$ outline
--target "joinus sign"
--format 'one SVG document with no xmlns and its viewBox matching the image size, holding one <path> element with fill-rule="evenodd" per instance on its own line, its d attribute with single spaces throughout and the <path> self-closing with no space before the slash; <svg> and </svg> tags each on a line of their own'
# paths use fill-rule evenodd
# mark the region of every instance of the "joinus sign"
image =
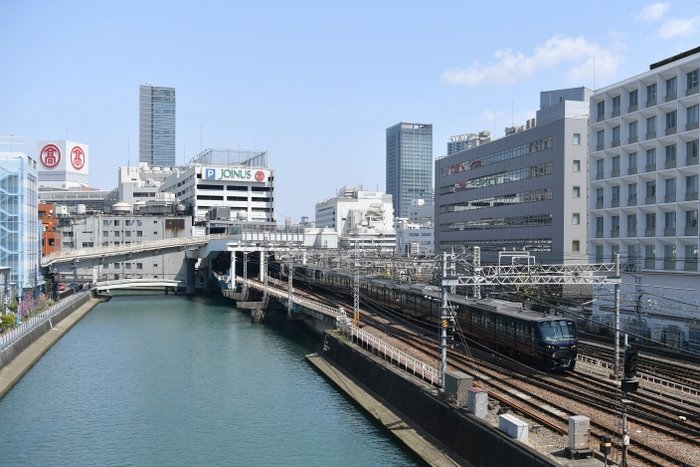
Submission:
<svg viewBox="0 0 700 467">
<path fill-rule="evenodd" d="M 203 168 L 203 178 L 211 180 L 235 180 L 253 182 L 266 182 L 270 175 L 269 171 L 260 169 L 236 168 Z"/>
</svg>

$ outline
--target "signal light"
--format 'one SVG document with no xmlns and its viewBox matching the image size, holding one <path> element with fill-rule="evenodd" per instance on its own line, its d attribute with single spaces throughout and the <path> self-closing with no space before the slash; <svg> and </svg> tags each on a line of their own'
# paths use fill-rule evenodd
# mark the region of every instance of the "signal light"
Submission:
<svg viewBox="0 0 700 467">
<path fill-rule="evenodd" d="M 629 346 L 625 348 L 624 357 L 624 379 L 631 379 L 635 377 L 637 372 L 637 361 L 638 353 L 637 349 Z"/>
</svg>

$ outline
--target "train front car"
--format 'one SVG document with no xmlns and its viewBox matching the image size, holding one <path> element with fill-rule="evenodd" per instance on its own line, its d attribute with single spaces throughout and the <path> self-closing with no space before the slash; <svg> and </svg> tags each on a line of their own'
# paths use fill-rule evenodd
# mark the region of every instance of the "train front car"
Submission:
<svg viewBox="0 0 700 467">
<path fill-rule="evenodd" d="M 560 318 L 552 318 L 542 319 L 537 322 L 537 330 L 539 334 L 538 345 L 538 353 L 543 367 L 550 371 L 558 371 L 573 370 L 575 366 L 576 362 L 578 338 L 576 325 L 574 321 L 570 319 Z"/>
</svg>

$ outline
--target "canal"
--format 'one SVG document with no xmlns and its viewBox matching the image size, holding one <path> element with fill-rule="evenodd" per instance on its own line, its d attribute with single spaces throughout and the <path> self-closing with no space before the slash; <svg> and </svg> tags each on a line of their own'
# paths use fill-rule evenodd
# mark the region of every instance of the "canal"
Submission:
<svg viewBox="0 0 700 467">
<path fill-rule="evenodd" d="M 0 401 L 0 466 L 27 466 L 416 466 L 417 461 L 314 371 L 304 360 L 304 354 L 319 350 L 318 338 L 312 337 L 296 323 L 281 318 L 270 319 L 264 324 L 251 324 L 248 313 L 232 309 L 232 302 L 213 296 L 184 297 L 147 294 L 122 295 L 96 307 L 69 331 Z"/>
</svg>

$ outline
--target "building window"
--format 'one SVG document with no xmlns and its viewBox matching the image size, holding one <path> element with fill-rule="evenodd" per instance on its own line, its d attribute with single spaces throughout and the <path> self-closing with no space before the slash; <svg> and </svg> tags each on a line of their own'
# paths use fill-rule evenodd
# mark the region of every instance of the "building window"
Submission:
<svg viewBox="0 0 700 467">
<path fill-rule="evenodd" d="M 114 226 L 119 226 L 120 224 L 120 220 L 116 219 L 118 220 L 114 220 Z"/>
<path fill-rule="evenodd" d="M 612 128 L 612 142 L 613 144 L 617 143 L 619 146 L 620 140 L 620 126 L 617 126 Z"/>
<path fill-rule="evenodd" d="M 612 159 L 612 171 L 615 172 L 619 172 L 620 170 L 620 156 L 613 156 Z"/>
<path fill-rule="evenodd" d="M 131 269 L 132 263 L 125 263 L 125 268 L 127 269 Z"/>
<path fill-rule="evenodd" d="M 699 108 L 700 106 L 697 104 L 687 108 L 687 124 L 689 124 L 698 123 L 699 119 Z"/>
<path fill-rule="evenodd" d="M 621 97 L 617 96 L 612 99 L 612 113 L 614 114 L 618 114 L 620 113 L 620 109 Z"/>
<path fill-rule="evenodd" d="M 580 187 L 578 186 L 574 186 L 573 188 L 573 192 L 572 197 L 575 198 L 580 198 Z"/>
<path fill-rule="evenodd" d="M 572 218 L 572 224 L 575 225 L 580 225 L 580 213 L 573 213 Z"/>
<path fill-rule="evenodd" d="M 646 190 L 645 194 L 646 198 L 652 198 L 656 196 L 656 182 L 654 181 L 649 181 L 647 182 L 646 183 Z"/>
<path fill-rule="evenodd" d="M 596 174 L 600 176 L 604 175 L 604 159 L 600 159 L 596 161 Z"/>
<path fill-rule="evenodd" d="M 649 166 L 655 166 L 656 164 L 656 149 L 650 149 L 646 151 L 646 165 Z"/>
<path fill-rule="evenodd" d="M 611 216 L 611 230 L 614 231 L 619 231 L 620 229 L 620 217 L 616 215 L 615 216 Z"/>
<path fill-rule="evenodd" d="M 647 118 L 646 121 L 646 131 L 647 135 L 655 134 L 656 130 L 656 118 L 654 115 L 653 117 Z"/>
<path fill-rule="evenodd" d="M 686 176 L 686 193 L 697 193 L 698 191 L 698 175 L 694 175 L 690 176 Z"/>
<path fill-rule="evenodd" d="M 158 266 L 157 262 L 156 264 L 155 262 L 153 265 L 154 268 L 157 268 Z"/>
<path fill-rule="evenodd" d="M 638 136 L 638 132 L 637 127 L 638 129 L 637 121 L 634 121 L 629 123 L 629 138 L 635 138 Z"/>
<path fill-rule="evenodd" d="M 656 227 L 656 214 L 654 213 L 647 213 L 645 216 L 645 220 L 646 224 L 645 228 L 649 230 L 657 228 Z"/>
<path fill-rule="evenodd" d="M 114 231 L 114 237 L 118 237 L 120 236 L 120 232 L 118 231 Z"/>
<path fill-rule="evenodd" d="M 687 228 L 691 228 L 698 227 L 698 210 L 691 210 L 685 212 L 685 220 L 686 222 L 685 227 Z"/>
<path fill-rule="evenodd" d="M 699 75 L 698 77 L 699 70 L 695 70 L 688 73 L 687 74 L 687 90 L 690 90 L 694 88 L 698 87 L 699 81 L 698 82 Z"/>
<path fill-rule="evenodd" d="M 693 141 L 688 141 L 686 144 L 686 158 L 690 159 L 693 158 L 697 158 L 699 155 L 699 141 L 697 140 L 691 140 Z"/>
<path fill-rule="evenodd" d="M 579 252 L 580 250 L 580 241 L 578 240 L 573 240 L 572 243 L 572 252 Z"/>
<path fill-rule="evenodd" d="M 576 172 L 580 172 L 581 170 L 581 165 L 580 160 L 573 160 L 573 171 Z"/>
<path fill-rule="evenodd" d="M 671 129 L 676 128 L 677 122 L 677 112 L 678 111 L 674 110 L 673 111 L 666 113 L 666 129 Z"/>
<path fill-rule="evenodd" d="M 637 152 L 633 152 L 628 155 L 628 168 L 631 169 L 636 169 L 637 167 Z"/>
<path fill-rule="evenodd" d="M 120 267 L 120 263 L 118 262 L 117 262 L 113 263 L 114 270 L 115 269 L 119 269 Z"/>
<path fill-rule="evenodd" d="M 654 260 L 655 258 L 655 246 L 653 245 L 645 245 L 644 251 L 645 259 L 646 260 Z"/>
<path fill-rule="evenodd" d="M 665 147 L 665 161 L 667 162 L 671 162 L 676 161 L 676 157 L 677 153 L 676 148 L 677 148 L 676 144 L 672 144 L 670 145 Z"/>
<path fill-rule="evenodd" d="M 136 263 L 136 269 L 143 269 L 143 264 L 141 263 Z"/>
<path fill-rule="evenodd" d="M 109 235 L 109 231 L 105 231 L 107 230 L 103 231 L 103 237 L 108 237 Z"/>
<path fill-rule="evenodd" d="M 674 211 L 670 212 L 666 212 L 664 213 L 665 221 L 665 228 L 676 228 L 676 213 L 677 212 Z"/>
<path fill-rule="evenodd" d="M 598 232 L 602 232 L 604 229 L 604 219 L 601 215 L 601 217 L 596 217 L 596 231 Z"/>
<path fill-rule="evenodd" d="M 637 218 L 636 214 L 631 214 L 627 215 L 627 229 L 630 230 L 636 230 L 637 228 Z"/>
<path fill-rule="evenodd" d="M 677 77 L 673 77 L 667 80 L 666 81 L 666 97 L 672 97 L 676 95 L 677 93 Z"/>
<path fill-rule="evenodd" d="M 108 220 L 103 220 L 103 226 L 108 226 L 110 225 L 110 221 Z"/>
<path fill-rule="evenodd" d="M 143 236 L 143 232 L 142 231 L 138 231 L 136 232 L 137 236 L 136 234 L 137 237 L 141 237 Z"/>
<path fill-rule="evenodd" d="M 596 263 L 600 263 L 604 262 L 604 247 L 601 245 L 596 245 Z"/>
<path fill-rule="evenodd" d="M 604 140 L 605 134 L 604 130 L 601 130 L 597 132 L 597 144 L 599 147 L 604 145 Z"/>
<path fill-rule="evenodd" d="M 132 220 L 125 220 L 125 226 L 130 226 L 132 224 Z"/>
<path fill-rule="evenodd" d="M 125 231 L 125 235 L 126 237 L 130 237 L 131 235 L 131 231 Z"/>
<path fill-rule="evenodd" d="M 629 107 L 633 107 L 638 105 L 638 90 L 634 90 L 629 93 Z"/>
<path fill-rule="evenodd" d="M 628 185 L 628 199 L 632 200 L 637 198 L 637 183 L 632 183 Z"/>
<path fill-rule="evenodd" d="M 604 189 L 602 188 L 597 188 L 596 191 L 596 203 L 602 207 L 602 205 L 604 202 Z"/>
<path fill-rule="evenodd" d="M 576 145 L 580 145 L 581 143 L 581 137 L 580 133 L 574 133 L 573 136 L 573 144 Z"/>
<path fill-rule="evenodd" d="M 676 179 L 674 178 L 670 178 L 665 180 L 665 196 L 671 196 L 676 194 Z"/>
<path fill-rule="evenodd" d="M 606 102 L 602 101 L 598 103 L 597 104 L 597 117 L 600 118 L 604 117 L 605 113 L 605 103 Z"/>
<path fill-rule="evenodd" d="M 616 186 L 612 186 L 612 201 L 619 201 L 620 197 L 620 186 L 618 185 Z"/>
<path fill-rule="evenodd" d="M 656 83 L 655 83 L 648 86 L 647 87 L 647 105 L 654 105 L 656 101 L 657 87 Z"/>
</svg>

